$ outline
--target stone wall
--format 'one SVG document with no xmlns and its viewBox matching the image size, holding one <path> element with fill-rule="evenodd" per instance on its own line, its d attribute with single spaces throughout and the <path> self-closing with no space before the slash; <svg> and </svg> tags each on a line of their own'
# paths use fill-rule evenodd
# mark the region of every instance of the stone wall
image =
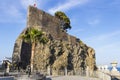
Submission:
<svg viewBox="0 0 120 80">
<path fill-rule="evenodd" d="M 51 34 L 54 39 L 66 39 L 67 41 L 67 33 L 63 31 L 61 27 L 61 23 L 60 20 L 55 17 L 50 15 L 51 14 L 46 13 L 43 11 L 31 6 L 30 5 L 28 9 L 27 22 L 27 27 L 32 27 L 37 26 L 42 29 L 46 32 Z"/>
<path fill-rule="evenodd" d="M 70 35 L 63 30 L 62 28 L 61 21 L 55 17 L 45 12 L 34 7 L 30 6 L 28 9 L 27 24 L 27 28 L 32 27 L 36 27 L 36 26 L 43 31 L 46 32 L 46 36 L 49 40 L 47 44 L 45 44 L 37 43 L 35 50 L 34 59 L 34 70 L 42 70 L 47 71 L 48 66 L 49 67 L 51 71 L 57 70 L 61 70 L 65 68 L 65 67 L 69 70 L 76 72 L 78 70 L 86 70 L 87 68 L 88 67 L 90 71 L 91 71 L 95 70 L 96 66 L 95 57 L 95 52 L 93 48 L 89 47 L 85 44 L 79 39 L 75 37 Z M 13 62 L 21 62 L 21 66 L 24 68 L 26 68 L 26 66 L 30 64 L 31 50 L 31 45 L 27 43 L 23 42 L 23 40 L 18 37 L 18 39 L 16 40 L 14 49 L 13 54 Z M 25 34 L 26 30 L 25 28 L 25 30 L 20 34 Z"/>
</svg>

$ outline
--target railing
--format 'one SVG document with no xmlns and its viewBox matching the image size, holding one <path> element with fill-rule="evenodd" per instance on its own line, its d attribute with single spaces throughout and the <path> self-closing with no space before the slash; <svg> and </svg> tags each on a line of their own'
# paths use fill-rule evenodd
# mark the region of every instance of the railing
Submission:
<svg viewBox="0 0 120 80">
<path fill-rule="evenodd" d="M 98 73 L 98 77 L 103 80 L 111 80 L 111 76 L 108 74 L 101 71 L 96 72 Z"/>
<path fill-rule="evenodd" d="M 10 73 L 6 73 L 5 70 L 0 70 L 0 76 L 5 76 L 5 74 L 8 74 L 10 76 L 17 76 L 26 74 L 25 71 L 20 71 L 20 72 L 17 70 L 12 70 L 8 72 Z"/>
<path fill-rule="evenodd" d="M 8 76 L 11 76 L 12 77 L 13 76 L 15 80 L 45 80 L 46 76 L 45 75 L 40 73 L 40 72 L 33 72 L 30 75 L 28 73 L 27 74 L 25 70 L 20 70 L 19 72 L 18 70 L 14 70 L 14 71 L 13 70 L 8 73 L 6 73 L 6 74 L 9 74 L 7 76 L 5 75 L 5 71 L 4 70 L 0 70 L 0 76 L 1 78 L 8 78 Z M 1 80 L 1 79 L 0 79 Z M 5 80 L 6 80 L 6 79 Z M 7 79 L 8 80 L 8 79 Z M 13 80 L 13 79 L 12 80 Z"/>
<path fill-rule="evenodd" d="M 111 76 L 109 74 L 99 71 L 93 71 L 79 70 L 75 70 L 77 71 L 71 70 L 66 70 L 68 71 L 64 70 L 59 70 L 55 71 L 55 70 L 50 72 L 53 73 L 50 75 L 63 76 L 67 75 L 70 76 L 75 76 L 73 75 L 77 76 L 75 75 L 80 76 L 92 78 L 98 78 L 102 80 L 111 80 Z"/>
<path fill-rule="evenodd" d="M 100 78 L 102 80 L 111 80 L 111 76 L 105 73 L 98 71 L 89 71 L 81 70 L 83 71 L 79 70 L 74 71 L 72 70 L 53 70 L 49 72 L 45 70 L 41 70 L 39 71 L 35 71 L 31 73 L 31 74 L 33 78 L 40 78 L 41 76 L 41 78 L 49 75 L 50 77 L 50 75 L 55 76 L 53 75 L 59 76 L 63 76 L 67 75 L 70 76 L 74 76 L 74 75 L 87 77 L 94 78 Z M 12 71 L 11 72 L 10 70 L 9 75 L 11 75 L 17 78 L 19 77 L 23 77 L 21 76 L 25 75 L 27 76 L 28 75 L 25 70 L 22 70 L 19 72 L 16 70 Z M 0 76 L 4 76 L 4 72 L 6 71 L 2 70 L 0 72 Z"/>
<path fill-rule="evenodd" d="M 56 76 L 62 76 L 67 75 L 72 76 L 76 75 L 80 76 L 89 77 L 98 78 L 99 76 L 98 75 L 98 71 L 93 71 L 79 70 L 75 70 L 77 71 L 71 70 L 51 70 L 47 71 L 37 71 L 41 73 L 49 76 L 49 75 Z"/>
</svg>

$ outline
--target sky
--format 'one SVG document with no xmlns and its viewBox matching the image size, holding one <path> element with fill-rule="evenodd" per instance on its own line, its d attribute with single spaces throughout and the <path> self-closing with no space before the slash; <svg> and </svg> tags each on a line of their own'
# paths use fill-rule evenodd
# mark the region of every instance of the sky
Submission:
<svg viewBox="0 0 120 80">
<path fill-rule="evenodd" d="M 91 47 L 94 48 L 96 55 L 96 64 L 99 65 L 110 65 L 111 62 L 116 61 L 118 62 L 118 66 L 120 66 L 120 20 L 120 0 L 35 0 L 1 0 L 0 3 L 0 61 L 4 59 L 6 57 L 12 57 L 12 55 L 14 47 L 15 40 L 16 40 L 18 36 L 26 26 L 27 14 L 27 9 L 29 5 L 33 5 L 36 1 L 37 5 L 37 7 L 52 15 L 57 11 L 61 11 L 65 12 L 68 17 L 70 18 L 72 29 L 67 31 L 69 34 L 75 36 L 81 40 L 86 44 Z"/>
</svg>

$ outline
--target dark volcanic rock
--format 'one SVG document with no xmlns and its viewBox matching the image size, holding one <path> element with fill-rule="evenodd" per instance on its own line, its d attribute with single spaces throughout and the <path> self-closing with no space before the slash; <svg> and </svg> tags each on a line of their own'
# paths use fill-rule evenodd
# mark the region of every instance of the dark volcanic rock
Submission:
<svg viewBox="0 0 120 80">
<path fill-rule="evenodd" d="M 93 70 L 92 71 L 96 68 L 95 55 L 95 50 L 90 47 L 89 47 L 80 40 L 77 38 L 66 33 L 62 28 L 61 21 L 55 17 L 50 15 L 51 14 L 45 13 L 45 12 L 34 7 L 30 6 L 28 10 L 27 23 L 27 27 L 34 27 L 36 26 L 43 31 L 46 32 L 46 35 L 49 40 L 47 44 L 43 44 L 39 43 L 36 45 L 34 57 L 34 70 L 47 70 L 47 67 L 49 67 L 53 70 L 59 70 L 64 69 L 65 66 L 68 70 L 78 71 L 76 70 L 86 70 L 86 69 L 88 66 L 89 70 Z M 31 51 L 31 45 L 27 43 L 23 42 L 23 41 L 19 36 L 15 43 L 13 55 L 13 63 L 17 63 L 20 62 L 22 67 L 23 68 L 25 69 L 27 65 L 31 64 L 30 63 Z M 25 28 L 25 30 L 20 34 L 25 34 L 26 30 Z"/>
</svg>

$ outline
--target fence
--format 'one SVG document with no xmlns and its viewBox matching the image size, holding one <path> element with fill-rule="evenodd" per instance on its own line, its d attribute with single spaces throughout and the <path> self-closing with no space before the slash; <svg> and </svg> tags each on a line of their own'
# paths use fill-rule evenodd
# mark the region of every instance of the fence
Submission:
<svg viewBox="0 0 120 80">
<path fill-rule="evenodd" d="M 100 71 L 96 72 L 98 73 L 98 77 L 103 80 L 111 80 L 111 76 L 108 74 Z"/>
<path fill-rule="evenodd" d="M 70 76 L 74 76 L 74 75 L 87 77 L 96 78 L 100 78 L 102 80 L 111 80 L 111 76 L 105 73 L 98 71 L 91 71 L 79 70 L 73 71 L 75 70 L 51 70 L 49 71 L 45 70 L 41 70 L 39 71 L 35 71 L 31 73 L 32 77 L 35 78 L 45 78 L 45 76 L 51 76 L 49 75 L 56 76 L 63 76 L 67 75 Z M 9 75 L 16 77 L 14 78 L 22 77 L 24 75 L 28 76 L 28 75 L 25 70 L 21 70 L 20 72 L 16 71 L 11 71 L 10 70 Z M 0 72 L 0 76 L 4 76 L 4 70 L 1 70 Z"/>
<path fill-rule="evenodd" d="M 98 78 L 99 76 L 98 75 L 98 71 L 93 71 L 79 70 L 69 70 L 66 69 L 62 70 L 43 70 L 37 71 L 38 73 L 39 72 L 45 75 L 50 76 L 50 75 L 55 76 L 62 76 L 66 75 L 73 76 L 75 75 L 87 77 L 91 77 Z M 35 71 L 33 71 L 35 72 L 37 72 Z"/>
<path fill-rule="evenodd" d="M 10 71 L 9 74 L 7 73 L 9 75 L 5 75 L 5 71 L 4 70 L 0 70 L 0 80 L 41 80 L 45 80 L 46 76 L 45 75 L 40 73 L 41 72 L 32 72 L 30 75 L 30 77 L 28 73 L 27 74 L 25 70 L 17 71 L 18 70 L 14 71 Z M 12 76 L 10 77 L 7 76 Z M 15 79 L 13 79 L 13 78 L 14 78 Z"/>
<path fill-rule="evenodd" d="M 76 75 L 83 76 L 94 77 L 98 77 L 98 71 L 91 71 L 79 70 L 73 71 L 75 70 L 49 70 L 51 71 L 43 70 L 39 70 L 35 71 L 35 70 L 30 74 L 40 73 L 46 75 L 61 75 L 59 76 L 68 75 Z M 17 75 L 15 74 L 24 75 L 26 74 L 26 71 L 24 70 L 19 71 L 17 70 L 13 70 L 9 72 L 9 75 Z M 0 70 L 0 75 L 2 75 L 6 72 L 4 70 Z"/>
</svg>

